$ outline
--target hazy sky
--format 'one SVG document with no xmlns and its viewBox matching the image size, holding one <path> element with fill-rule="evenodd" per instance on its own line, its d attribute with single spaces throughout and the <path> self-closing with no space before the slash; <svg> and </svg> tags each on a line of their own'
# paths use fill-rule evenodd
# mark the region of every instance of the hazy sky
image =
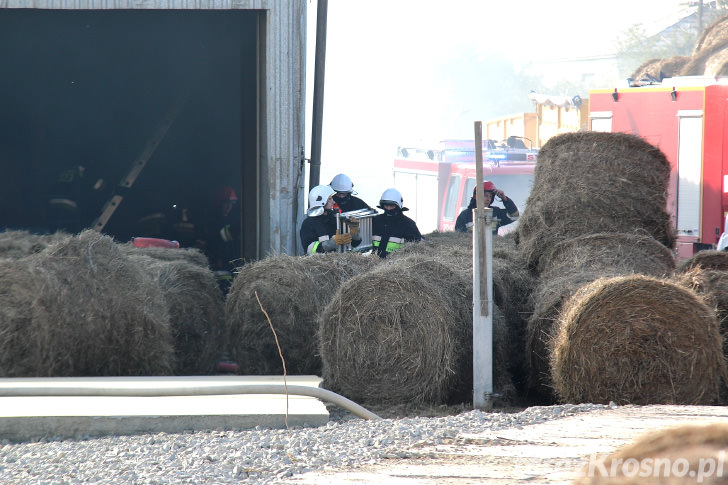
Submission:
<svg viewBox="0 0 728 485">
<path fill-rule="evenodd" d="M 327 184 L 335 173 L 347 172 L 368 203 L 375 205 L 383 190 L 392 185 L 391 165 L 396 146 L 414 138 L 441 139 L 463 134 L 452 132 L 453 111 L 464 112 L 466 129 L 483 114 L 467 108 L 469 97 L 476 98 L 483 95 L 472 81 L 461 77 L 477 72 L 457 64 L 459 58 L 475 59 L 484 67 L 495 52 L 517 64 L 536 59 L 552 59 L 594 56 L 613 52 L 618 33 L 637 23 L 642 23 L 649 34 L 675 22 L 686 7 L 677 0 L 612 0 L 608 1 L 570 0 L 511 0 L 498 2 L 455 0 L 328 0 L 327 47 L 323 128 L 321 182 Z M 309 11 L 309 76 L 307 81 L 309 94 L 313 86 L 313 55 L 315 44 L 316 0 L 307 3 Z M 499 88 L 489 89 L 489 95 L 498 96 Z M 488 114 L 491 118 L 512 113 Z M 305 114 L 310 125 L 311 108 Z M 308 130 L 306 144 L 310 149 L 310 134 Z M 503 87 L 513 80 L 501 79 Z"/>
</svg>

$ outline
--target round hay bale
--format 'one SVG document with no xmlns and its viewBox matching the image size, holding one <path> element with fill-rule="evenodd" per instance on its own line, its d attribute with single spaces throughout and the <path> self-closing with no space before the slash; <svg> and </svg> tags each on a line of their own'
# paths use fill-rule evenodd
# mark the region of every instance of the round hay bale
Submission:
<svg viewBox="0 0 728 485">
<path fill-rule="evenodd" d="M 224 297 L 212 271 L 186 259 L 157 259 L 142 254 L 131 253 L 130 258 L 153 277 L 163 294 L 170 322 L 176 356 L 174 370 L 174 375 L 206 375 L 216 373 L 218 363 L 224 351 L 223 331 L 225 326 L 224 305 Z"/>
<path fill-rule="evenodd" d="M 381 262 L 379 257 L 351 252 L 346 253 L 333 253 L 300 257 L 287 255 L 273 256 L 242 266 L 236 276 L 227 297 L 225 306 L 226 338 L 231 358 L 237 362 L 240 374 L 266 375 L 283 373 L 283 366 L 271 325 L 275 330 L 286 365 L 287 374 L 306 374 L 321 375 L 321 364 L 316 337 L 318 314 L 336 291 L 339 286 L 354 276 L 365 272 Z"/>
<path fill-rule="evenodd" d="M 659 149 L 637 136 L 623 133 L 576 132 L 561 134 L 551 138 L 539 152 L 539 162 L 536 168 L 533 186 L 516 232 L 519 250 L 531 269 L 536 272 L 541 255 L 560 241 L 589 234 L 643 230 L 668 248 L 674 248 L 675 232 L 666 209 L 666 198 L 670 169 L 667 159 Z"/>
<path fill-rule="evenodd" d="M 407 258 L 393 260 L 351 280 L 340 288 L 321 314 L 319 334 L 323 364 L 324 386 L 357 401 L 382 404 L 415 403 L 443 403 L 454 395 L 462 394 L 463 381 L 467 380 L 468 366 L 472 377 L 472 331 L 467 332 L 472 325 L 472 295 L 465 280 L 446 265 L 418 255 Z"/>
<path fill-rule="evenodd" d="M 693 52 L 693 56 L 707 50 L 714 50 L 716 45 L 721 45 L 726 40 L 728 40 L 728 14 L 716 20 L 705 28 L 701 33 L 695 45 Z"/>
<path fill-rule="evenodd" d="M 604 269 L 614 270 L 615 274 L 620 270 L 627 273 L 640 273 L 658 276 L 668 275 L 674 273 L 676 264 L 673 252 L 642 230 L 629 233 L 616 232 L 589 234 L 562 241 L 543 252 L 538 268 L 541 275 L 556 273 L 559 274 L 576 269 L 597 274 Z"/>
<path fill-rule="evenodd" d="M 16 259 L 38 253 L 50 245 L 57 241 L 71 237 L 70 235 L 62 232 L 58 232 L 50 235 L 39 235 L 23 230 L 5 230 L 0 233 L 0 258 L 5 258 Z"/>
<path fill-rule="evenodd" d="M 674 56 L 668 59 L 657 58 L 646 61 L 635 70 L 630 77 L 638 81 L 647 78 L 647 74 L 659 79 L 661 75 L 665 77 L 672 77 L 677 76 L 686 64 L 690 61 L 690 57 L 686 56 Z"/>
<path fill-rule="evenodd" d="M 602 466 L 584 466 L 577 475 L 574 485 L 646 485 L 725 484 L 728 473 L 728 464 L 725 459 L 725 451 L 728 446 L 728 424 L 716 422 L 707 424 L 689 424 L 657 430 L 644 434 L 632 442 L 603 457 L 595 457 Z"/>
<path fill-rule="evenodd" d="M 713 250 L 704 250 L 698 252 L 691 257 L 680 262 L 677 266 L 677 272 L 688 272 L 695 268 L 712 269 L 722 271 L 728 271 L 728 252 Z"/>
<path fill-rule="evenodd" d="M 612 401 L 623 404 L 711 404 L 717 400 L 719 380 L 727 375 L 715 315 L 693 292 L 665 280 L 641 275 L 599 279 L 581 289 L 566 303 L 559 319 L 551 366 L 554 388 L 561 401 L 573 403 L 608 403 Z"/>
<path fill-rule="evenodd" d="M 174 358 L 169 321 L 161 291 L 150 277 L 124 255 L 112 238 L 93 231 L 84 231 L 79 234 L 54 243 L 39 253 L 15 261 L 4 260 L 0 278 L 0 331 L 6 338 L 0 340 L 0 376 L 7 377 L 123 376 L 132 375 L 166 375 L 172 373 Z"/>
</svg>

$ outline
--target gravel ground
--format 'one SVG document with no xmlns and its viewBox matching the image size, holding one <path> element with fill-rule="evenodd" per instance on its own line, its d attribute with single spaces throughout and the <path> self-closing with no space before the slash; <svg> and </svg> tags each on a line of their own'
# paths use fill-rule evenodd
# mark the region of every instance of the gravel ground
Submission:
<svg viewBox="0 0 728 485">
<path fill-rule="evenodd" d="M 372 463 L 384 458 L 406 458 L 412 448 L 437 444 L 460 435 L 510 428 L 516 428 L 610 407 L 603 405 L 584 404 L 534 407 L 506 412 L 484 412 L 459 408 L 403 409 L 370 409 L 384 418 L 378 421 L 365 421 L 337 408 L 330 407 L 331 418 L 327 425 L 318 428 L 264 429 L 127 436 L 120 436 L 83 440 L 46 441 L 25 443 L 0 442 L 0 483 L 145 483 L 245 483 L 266 484 L 312 470 L 337 469 Z"/>
</svg>

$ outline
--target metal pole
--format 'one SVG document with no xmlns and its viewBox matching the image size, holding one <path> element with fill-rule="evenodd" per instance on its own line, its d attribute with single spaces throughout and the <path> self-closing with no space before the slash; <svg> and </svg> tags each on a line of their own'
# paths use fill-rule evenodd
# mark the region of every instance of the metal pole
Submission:
<svg viewBox="0 0 728 485">
<path fill-rule="evenodd" d="M 309 187 L 319 186 L 321 159 L 322 123 L 323 111 L 326 46 L 327 22 L 327 0 L 318 0 L 317 9 L 316 41 L 314 77 L 311 152 L 309 179 Z"/>
<path fill-rule="evenodd" d="M 473 348 L 473 405 L 475 409 L 487 410 L 492 408 L 493 383 L 492 368 L 492 300 L 490 296 L 492 292 L 492 275 L 490 271 L 492 258 L 492 208 L 484 208 L 482 136 L 482 122 L 475 122 L 476 184 L 476 208 L 473 212 Z"/>
</svg>

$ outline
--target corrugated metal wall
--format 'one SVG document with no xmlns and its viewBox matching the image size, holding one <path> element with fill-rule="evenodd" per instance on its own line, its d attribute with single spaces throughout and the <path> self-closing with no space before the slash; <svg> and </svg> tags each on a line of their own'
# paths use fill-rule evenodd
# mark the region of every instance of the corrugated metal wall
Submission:
<svg viewBox="0 0 728 485">
<path fill-rule="evenodd" d="M 259 29 L 259 92 L 258 101 L 259 123 L 257 137 L 259 156 L 257 195 L 258 210 L 256 254 L 258 258 L 270 253 L 297 254 L 301 252 L 296 229 L 303 217 L 304 199 L 305 85 L 306 1 L 300 0 L 117 0 L 0 0 L 0 8 L 49 9 L 185 9 L 218 10 L 245 9 L 266 11 Z"/>
</svg>

